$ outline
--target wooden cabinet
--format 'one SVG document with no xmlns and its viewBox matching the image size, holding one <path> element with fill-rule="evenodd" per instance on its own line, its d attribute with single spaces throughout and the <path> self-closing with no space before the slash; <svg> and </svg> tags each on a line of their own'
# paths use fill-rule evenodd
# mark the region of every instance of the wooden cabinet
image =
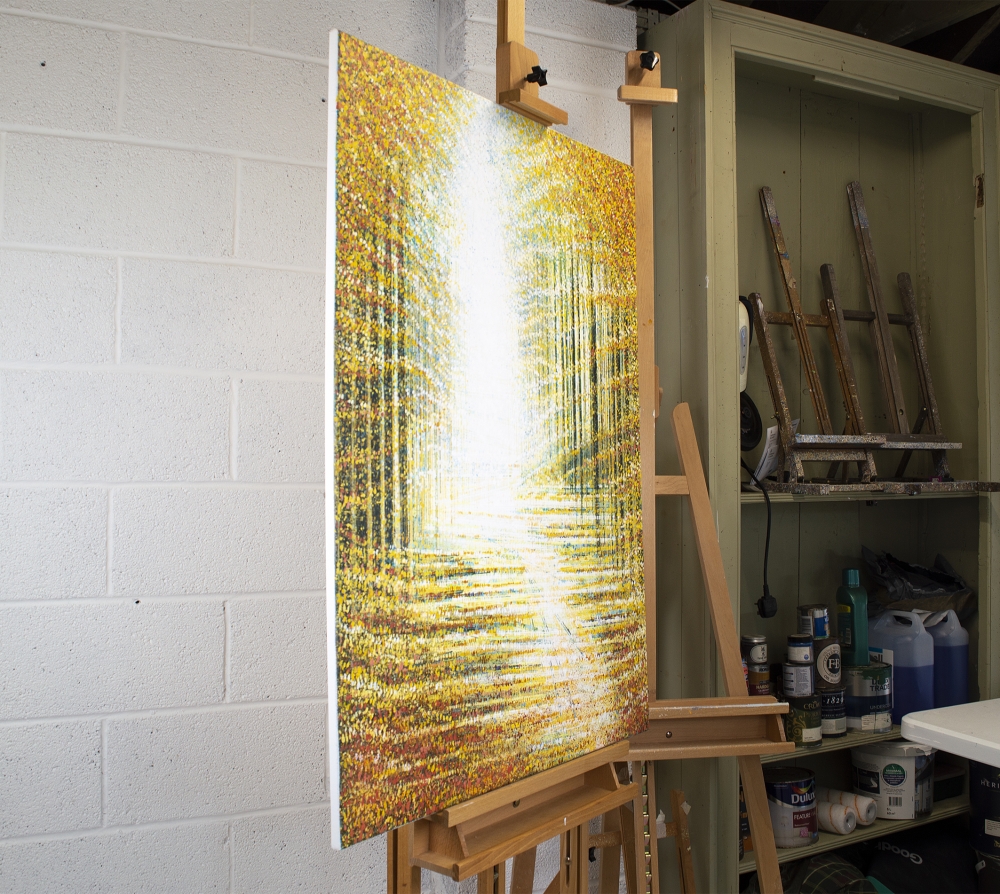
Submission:
<svg viewBox="0 0 1000 894">
<path fill-rule="evenodd" d="M 895 275 L 906 270 L 913 280 L 945 433 L 965 446 L 948 456 L 955 477 L 1000 480 L 1000 78 L 938 60 L 715 0 L 699 0 L 646 33 L 646 46 L 661 53 L 664 84 L 679 88 L 679 104 L 654 112 L 657 305 L 657 356 L 665 409 L 688 400 L 698 429 L 726 570 L 742 632 L 765 633 L 774 653 L 781 652 L 799 603 L 833 601 L 842 566 L 858 564 L 861 544 L 928 564 L 942 552 L 979 593 L 979 617 L 973 643 L 975 683 L 980 698 L 1000 696 L 1000 610 L 991 605 L 1000 584 L 1000 496 L 775 499 L 769 579 L 780 606 L 777 618 L 758 618 L 753 605 L 760 594 L 765 512 L 760 496 L 740 493 L 736 296 L 759 290 L 768 309 L 786 309 L 757 194 L 760 186 L 771 186 L 806 313 L 820 312 L 820 264 L 834 264 L 844 307 L 867 309 L 867 296 L 845 188 L 854 179 L 863 185 L 888 310 L 900 310 Z M 710 626 L 688 523 L 677 500 L 658 506 L 658 690 L 661 698 L 719 694 Z M 660 786 L 684 788 L 688 795 L 699 887 L 717 891 L 737 889 L 737 777 L 734 760 L 662 765 Z M 887 430 L 871 341 L 862 323 L 848 323 L 862 405 L 872 430 Z M 790 331 L 777 332 L 777 351 L 793 411 L 806 432 L 817 430 Z M 767 425 L 772 409 L 756 345 L 752 349 L 749 390 Z M 828 399 L 840 393 L 829 350 L 818 338 L 814 346 Z M 896 344 L 908 406 L 916 406 L 917 385 L 906 342 Z M 668 424 L 658 431 L 658 474 L 678 471 Z M 878 456 L 880 474 L 892 474 L 899 454 Z M 835 428 L 845 418 L 839 399 L 829 400 Z M 922 457 L 911 472 L 925 474 L 930 465 Z M 676 878 L 673 866 L 664 865 L 661 879 Z"/>
</svg>

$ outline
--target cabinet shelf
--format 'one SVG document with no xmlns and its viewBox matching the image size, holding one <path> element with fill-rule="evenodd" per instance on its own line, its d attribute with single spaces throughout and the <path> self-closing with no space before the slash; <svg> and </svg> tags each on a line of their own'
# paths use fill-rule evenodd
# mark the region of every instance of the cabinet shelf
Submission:
<svg viewBox="0 0 1000 894">
<path fill-rule="evenodd" d="M 967 812 L 969 808 L 969 800 L 967 794 L 936 803 L 929 815 L 909 820 L 900 820 L 878 819 L 869 826 L 856 828 L 854 832 L 847 835 L 841 835 L 820 831 L 818 841 L 804 847 L 778 849 L 778 862 L 783 863 L 801 859 L 816 854 L 923 825 Z M 740 875 L 756 870 L 756 862 L 752 854 L 748 854 L 737 864 Z"/>
<path fill-rule="evenodd" d="M 820 746 L 812 747 L 797 747 L 795 751 L 783 754 L 761 755 L 762 764 L 812 758 L 816 755 L 848 749 L 857 746 L 901 738 L 899 725 L 893 725 L 891 730 L 879 733 L 850 730 L 844 737 L 824 739 Z"/>
<path fill-rule="evenodd" d="M 966 499 L 980 496 L 980 491 L 962 491 L 960 492 L 922 492 L 918 494 L 866 492 L 833 492 L 825 494 L 797 494 L 769 492 L 770 501 L 775 504 L 796 503 L 870 502 L 928 500 L 945 500 Z M 740 505 L 764 504 L 765 500 L 762 493 L 758 491 L 740 491 Z"/>
</svg>

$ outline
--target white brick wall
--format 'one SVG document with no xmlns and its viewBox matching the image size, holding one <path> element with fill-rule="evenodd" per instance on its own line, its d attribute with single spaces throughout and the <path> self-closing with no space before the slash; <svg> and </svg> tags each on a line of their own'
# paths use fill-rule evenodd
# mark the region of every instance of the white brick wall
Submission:
<svg viewBox="0 0 1000 894">
<path fill-rule="evenodd" d="M 384 842 L 375 839 L 338 854 L 329 847 L 323 541 L 322 365 L 327 31 L 335 26 L 492 96 L 495 3 L 489 0 L 7 0 L 0 10 L 0 626 L 0 892 L 93 894 L 329 892 L 371 894 L 385 890 Z M 544 95 L 570 112 L 569 134 L 627 161 L 627 115 L 614 98 L 626 48 L 634 45 L 632 14 L 585 0 L 528 0 L 528 43 L 540 53 L 553 85 Z M 454 892 L 456 885 L 425 875 L 425 891 Z M 539 861 L 554 872 L 556 852 L 549 846 Z"/>
</svg>

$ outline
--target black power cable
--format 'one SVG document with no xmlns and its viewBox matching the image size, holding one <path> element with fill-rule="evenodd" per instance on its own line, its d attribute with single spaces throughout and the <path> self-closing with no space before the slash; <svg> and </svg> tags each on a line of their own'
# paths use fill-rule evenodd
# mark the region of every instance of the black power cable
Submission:
<svg viewBox="0 0 1000 894">
<path fill-rule="evenodd" d="M 764 619 L 773 617 L 777 611 L 777 601 L 771 594 L 768 583 L 768 569 L 769 549 L 772 521 L 772 511 L 768 493 L 748 464 L 741 457 L 741 465 L 749 474 L 752 480 L 761 491 L 764 497 L 766 505 L 767 517 L 763 571 L 763 594 L 756 602 L 758 613 Z"/>
</svg>

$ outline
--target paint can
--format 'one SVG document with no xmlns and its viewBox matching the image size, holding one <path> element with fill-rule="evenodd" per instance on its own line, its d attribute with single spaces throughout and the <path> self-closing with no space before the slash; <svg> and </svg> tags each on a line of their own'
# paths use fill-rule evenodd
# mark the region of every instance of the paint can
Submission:
<svg viewBox="0 0 1000 894">
<path fill-rule="evenodd" d="M 804 634 L 793 634 L 788 636 L 788 644 L 787 661 L 795 663 L 807 663 L 811 664 L 813 661 L 813 636 Z"/>
<path fill-rule="evenodd" d="M 765 664 L 750 664 L 748 667 L 748 691 L 751 696 L 773 695 L 770 676 L 770 668 Z"/>
<path fill-rule="evenodd" d="M 969 760 L 970 828 L 971 845 L 979 852 L 990 855 L 994 858 L 1000 858 L 1000 768 Z"/>
<path fill-rule="evenodd" d="M 815 666 L 814 684 L 817 690 L 826 689 L 837 689 L 842 687 L 842 664 L 841 645 L 838 637 L 833 636 L 814 640 Z"/>
<path fill-rule="evenodd" d="M 827 604 L 799 605 L 797 611 L 799 633 L 809 635 L 815 638 L 822 638 L 830 636 L 829 611 Z"/>
<path fill-rule="evenodd" d="M 815 773 L 803 767 L 763 767 L 763 773 L 775 843 L 778 848 L 790 848 L 806 846 L 818 840 L 818 827 L 815 800 Z"/>
<path fill-rule="evenodd" d="M 766 637 L 762 635 L 741 635 L 741 652 L 742 656 L 748 665 L 751 664 L 758 665 L 767 664 L 767 646 Z"/>
<path fill-rule="evenodd" d="M 821 690 L 819 694 L 821 701 L 821 721 L 823 738 L 836 738 L 846 735 L 847 725 L 845 688 Z"/>
<path fill-rule="evenodd" d="M 891 690 L 892 666 L 885 664 L 874 663 L 864 666 L 848 666 L 844 669 L 845 697 L 848 729 L 854 729 L 869 732 L 885 732 L 890 730 L 892 725 L 892 694 Z"/>
<path fill-rule="evenodd" d="M 930 814 L 933 804 L 933 792 L 934 748 L 910 742 L 880 742 L 851 749 L 855 793 L 872 798 L 876 803 L 878 817 L 884 819 L 912 819 Z"/>
<path fill-rule="evenodd" d="M 783 664 L 779 662 L 770 664 L 769 668 L 770 672 L 771 685 L 773 694 L 778 695 L 783 694 Z"/>
<path fill-rule="evenodd" d="M 794 697 L 809 696 L 813 694 L 813 665 L 809 663 L 797 663 L 787 662 L 783 664 L 782 685 L 782 692 L 787 697 Z"/>
<path fill-rule="evenodd" d="M 789 704 L 789 712 L 785 716 L 786 739 L 795 743 L 797 747 L 813 747 L 822 743 L 821 697 L 817 694 L 799 697 L 787 696 L 783 699 Z"/>
</svg>

